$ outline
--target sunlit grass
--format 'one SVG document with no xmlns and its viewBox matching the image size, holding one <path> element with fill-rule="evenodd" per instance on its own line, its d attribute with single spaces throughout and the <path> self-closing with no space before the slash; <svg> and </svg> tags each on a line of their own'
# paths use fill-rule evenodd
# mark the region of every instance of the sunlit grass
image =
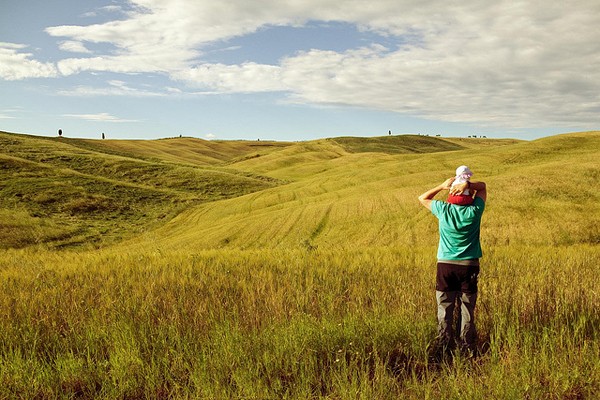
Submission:
<svg viewBox="0 0 600 400">
<path fill-rule="evenodd" d="M 147 191 L 152 173 L 134 161 L 126 176 L 130 190 L 108 198 L 124 170 L 115 167 L 96 189 L 78 174 L 15 156 L 4 156 L 4 198 L 14 202 L 0 211 L 0 363 L 0 398 L 164 398 L 217 399 L 229 398 L 438 399 L 593 399 L 600 390 L 599 295 L 596 280 L 600 271 L 597 157 L 600 149 L 598 133 L 582 133 L 536 141 L 492 146 L 485 142 L 449 141 L 468 149 L 422 154 L 363 153 L 374 146 L 380 150 L 385 141 L 346 143 L 347 149 L 328 141 L 283 146 L 252 157 L 250 146 L 224 148 L 222 160 L 231 174 L 221 169 L 207 169 L 214 184 L 240 189 L 231 176 L 268 183 L 262 190 L 228 199 L 217 197 L 203 204 L 177 203 L 188 207 L 166 224 L 157 219 L 175 187 L 199 176 L 187 168 L 209 154 L 188 149 L 177 159 L 177 141 L 159 145 L 83 143 L 82 152 L 109 146 L 112 157 L 92 156 L 106 169 L 126 153 L 162 157 L 165 183 L 158 192 Z M 474 166 L 478 179 L 487 181 L 489 192 L 482 228 L 483 259 L 477 312 L 479 357 L 471 361 L 458 355 L 451 362 L 439 364 L 428 361 L 428 347 L 435 336 L 436 324 L 434 289 L 437 234 L 436 219 L 416 201 L 416 196 L 442 180 L 460 163 Z M 82 221 L 93 223 L 93 212 L 84 207 L 100 207 L 122 201 L 155 225 L 139 233 L 129 224 L 130 241 L 90 251 L 82 247 L 56 251 L 39 244 L 79 235 L 66 224 L 32 215 L 36 212 L 84 209 Z M 70 176 L 71 185 L 23 186 L 35 171 L 37 179 Z M 187 163 L 168 167 L 163 161 Z M 51 145 L 42 141 L 37 152 Z"/>
<path fill-rule="evenodd" d="M 478 313 L 481 356 L 474 364 L 460 361 L 445 367 L 428 364 L 426 351 L 435 331 L 434 266 L 431 248 L 378 248 L 349 251 L 274 250 L 130 253 L 111 252 L 50 254 L 11 250 L 2 254 L 1 288 L 0 390 L 6 397 L 22 392 L 25 397 L 81 394 L 111 397 L 148 397 L 166 395 L 210 397 L 321 397 L 354 398 L 358 394 L 383 398 L 402 395 L 418 398 L 454 393 L 458 398 L 522 397 L 552 393 L 559 398 L 571 395 L 590 396 L 600 388 L 598 376 L 598 298 L 594 280 L 600 258 L 595 247 L 579 246 L 552 253 L 540 248 L 497 248 L 487 256 L 482 272 Z"/>
<path fill-rule="evenodd" d="M 100 153 L 93 150 L 104 146 L 97 144 L 93 146 L 85 141 L 44 138 L 0 132 L 0 214 L 25 214 L 18 219 L 28 223 L 10 221 L 11 235 L 5 235 L 6 225 L 0 225 L 0 248 L 33 246 L 62 247 L 102 247 L 133 236 L 163 223 L 191 205 L 234 197 L 271 187 L 279 183 L 274 179 L 247 172 L 221 167 L 190 165 L 185 156 L 179 163 L 128 157 L 112 153 Z M 48 227 L 47 232 L 32 232 L 31 224 Z M 153 142 L 159 152 L 165 149 L 160 142 Z M 130 148 L 125 146 L 123 154 Z M 137 144 L 144 150 L 145 145 Z"/>
</svg>

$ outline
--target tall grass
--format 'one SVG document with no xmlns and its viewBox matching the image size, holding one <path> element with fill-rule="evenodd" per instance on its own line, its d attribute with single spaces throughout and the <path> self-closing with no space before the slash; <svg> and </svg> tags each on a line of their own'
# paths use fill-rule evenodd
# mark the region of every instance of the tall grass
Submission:
<svg viewBox="0 0 600 400">
<path fill-rule="evenodd" d="M 181 148 L 196 143 L 185 140 L 153 144 L 26 141 L 7 135 L 0 138 L 20 154 L 1 156 L 6 178 L 0 194 L 13 206 L 0 210 L 0 242 L 8 249 L 0 251 L 0 399 L 63 398 L 188 398 L 192 399 L 261 398 L 570 399 L 595 398 L 600 390 L 600 319 L 597 280 L 600 264 L 597 160 L 600 142 L 599 133 L 583 133 L 531 142 L 486 146 L 483 141 L 449 141 L 470 149 L 426 154 L 374 154 L 389 142 L 323 141 L 287 145 L 254 153 L 253 143 Z M 473 361 L 456 356 L 450 363 L 431 363 L 427 355 L 436 330 L 434 287 L 437 232 L 435 218 L 418 204 L 415 197 L 461 164 L 477 165 L 476 172 L 490 187 L 482 231 L 483 259 L 477 315 L 480 356 Z M 89 237 L 74 229 L 84 224 L 107 234 L 114 223 L 93 212 L 82 198 L 95 200 L 91 206 L 108 207 L 113 200 L 128 207 L 114 210 L 114 218 L 124 218 L 130 241 L 101 250 L 52 250 L 30 244 Z M 161 228 L 135 233 L 138 228 L 184 206 L 182 201 L 190 207 Z M 192 207 L 178 191 L 208 190 L 210 202 Z M 79 224 L 69 226 L 55 216 L 67 206 Z M 194 163 L 230 163 L 227 168 L 193 169 Z M 60 190 L 46 182 L 56 175 L 71 185 Z M 389 152 L 396 153 L 417 143 L 398 140 Z M 91 176 L 91 170 L 109 171 L 109 178 Z M 124 160 L 122 155 L 135 155 L 143 160 Z M 148 156 L 170 161 L 147 161 Z"/>
<path fill-rule="evenodd" d="M 0 256 L 0 397 L 11 398 L 161 398 L 440 398 L 592 398 L 600 389 L 598 325 L 600 303 L 595 282 L 600 258 L 596 247 L 583 245 L 556 249 L 523 247 L 497 248 L 488 253 L 482 269 L 478 315 L 479 340 L 482 356 L 473 363 L 457 358 L 452 365 L 434 365 L 427 362 L 427 347 L 435 335 L 434 248 L 368 248 L 354 251 L 326 250 L 214 250 L 195 252 L 174 252 L 162 249 L 148 252 L 55 253 L 24 251 L 4 251 Z"/>
</svg>

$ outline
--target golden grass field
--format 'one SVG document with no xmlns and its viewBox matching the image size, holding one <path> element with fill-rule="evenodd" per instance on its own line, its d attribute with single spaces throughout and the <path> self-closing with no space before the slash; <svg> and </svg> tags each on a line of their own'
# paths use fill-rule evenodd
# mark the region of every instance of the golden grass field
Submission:
<svg viewBox="0 0 600 400">
<path fill-rule="evenodd" d="M 226 142 L 181 138 L 147 141 L 97 141 L 0 133 L 0 398 L 207 399 L 241 398 L 418 399 L 595 399 L 600 391 L 600 301 L 597 280 L 600 269 L 600 131 L 559 135 L 531 141 L 413 136 L 370 138 L 338 138 L 296 143 L 239 141 Z M 428 362 L 427 351 L 436 330 L 434 289 L 437 228 L 435 217 L 417 203 L 417 195 L 449 178 L 459 164 L 468 164 L 489 189 L 482 227 L 483 256 L 477 317 L 480 356 L 471 361 L 457 356 L 451 363 Z"/>
</svg>

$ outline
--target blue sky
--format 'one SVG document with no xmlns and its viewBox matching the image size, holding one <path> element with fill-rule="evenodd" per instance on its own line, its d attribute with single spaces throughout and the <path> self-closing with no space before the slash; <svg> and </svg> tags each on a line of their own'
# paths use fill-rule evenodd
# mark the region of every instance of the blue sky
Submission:
<svg viewBox="0 0 600 400">
<path fill-rule="evenodd" d="M 254 139 L 291 141 L 340 136 L 382 136 L 390 130 L 395 134 L 414 133 L 448 136 L 480 135 L 532 139 L 558 133 L 599 129 L 600 94 L 600 1 L 573 1 L 566 5 L 527 1 L 467 1 L 463 2 L 400 0 L 315 0 L 291 1 L 261 0 L 197 1 L 174 0 L 0 1 L 0 130 L 52 136 L 60 129 L 69 137 L 99 138 L 102 132 L 115 139 L 150 139 L 183 135 L 209 139 Z"/>
</svg>

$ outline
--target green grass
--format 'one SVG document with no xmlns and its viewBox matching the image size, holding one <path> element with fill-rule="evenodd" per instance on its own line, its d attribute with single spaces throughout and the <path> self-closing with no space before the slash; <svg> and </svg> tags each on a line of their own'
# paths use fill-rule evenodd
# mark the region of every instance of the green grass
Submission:
<svg viewBox="0 0 600 400">
<path fill-rule="evenodd" d="M 153 161 L 161 161 L 204 166 L 223 166 L 241 159 L 259 157 L 290 146 L 294 144 L 283 142 L 259 141 L 225 141 L 213 140 L 209 141 L 193 138 L 172 138 L 151 141 L 135 140 L 108 140 L 66 139 L 68 143 L 83 149 L 88 149 L 97 152 Z"/>
<path fill-rule="evenodd" d="M 449 366 L 428 364 L 425 351 L 434 334 L 433 248 L 385 248 L 344 252 L 288 250 L 166 252 L 150 254 L 114 252 L 89 253 L 35 254 L 11 251 L 2 254 L 2 307 L 0 351 L 0 391 L 9 397 L 98 396 L 104 398 L 142 398 L 166 396 L 201 398 L 305 398 L 309 397 L 364 398 L 438 398 L 448 394 L 455 398 L 538 398 L 549 394 L 557 398 L 592 398 L 600 387 L 598 359 L 598 297 L 593 295 L 599 257 L 594 247 L 579 246 L 551 254 L 543 249 L 526 247 L 500 248 L 489 253 L 483 268 L 478 316 L 480 344 L 484 354 L 474 363 L 459 359 Z M 579 276 L 578 285 L 572 285 L 573 274 Z"/>
<path fill-rule="evenodd" d="M 274 186 L 280 183 L 275 179 L 222 167 L 198 166 L 162 161 L 150 161 L 97 152 L 76 146 L 70 141 L 0 133 L 0 181 L 0 198 L 4 209 L 0 215 L 2 238 L 0 248 L 39 245 L 55 247 L 91 245 L 98 247 L 136 235 L 163 223 L 191 205 L 233 197 Z M 31 226 L 43 226 L 62 227 L 43 234 L 32 234 Z M 10 235 L 3 233 L 10 226 Z"/>
<path fill-rule="evenodd" d="M 230 154 L 220 160 L 194 160 L 193 142 L 182 140 L 181 156 L 176 150 L 179 139 L 139 144 L 113 142 L 110 151 L 101 149 L 107 142 L 75 145 L 66 141 L 2 134 L 0 234 L 0 379 L 0 398 L 162 398 L 217 399 L 229 398 L 430 399 L 594 399 L 600 390 L 599 300 L 596 279 L 600 271 L 598 179 L 599 132 L 588 132 L 551 137 L 530 142 L 429 138 L 422 151 L 399 152 L 379 151 L 383 138 L 342 144 L 329 140 L 274 146 L 255 158 L 243 143 L 212 144 L 214 151 Z M 427 349 L 435 335 L 435 251 L 438 237 L 435 218 L 417 203 L 416 196 L 450 176 L 459 164 L 468 164 L 490 189 L 482 226 L 483 257 L 477 313 L 480 356 L 473 361 L 458 357 L 446 364 L 433 364 L 427 360 Z M 88 247 L 104 229 L 122 226 L 110 243 Z M 399 146 L 418 146 L 422 137 L 394 138 Z M 450 142 L 461 146 L 430 152 L 431 147 Z"/>
<path fill-rule="evenodd" d="M 375 152 L 389 154 L 424 153 L 458 150 L 463 149 L 463 146 L 441 138 L 416 135 L 402 135 L 400 136 L 387 136 L 371 138 L 349 137 L 342 137 L 331 139 L 330 140 L 341 146 L 347 151 L 353 153 Z"/>
<path fill-rule="evenodd" d="M 155 232 L 165 246 L 206 248 L 224 247 L 229 248 L 298 247 L 310 242 L 311 247 L 336 248 L 393 245 L 433 245 L 438 241 L 436 220 L 416 200 L 417 195 L 452 175 L 457 164 L 473 165 L 476 180 L 485 180 L 490 188 L 488 207 L 485 214 L 482 240 L 485 246 L 528 243 L 542 246 L 600 242 L 600 197 L 596 189 L 600 184 L 596 161 L 600 150 L 600 136 L 596 133 L 567 136 L 503 146 L 426 154 L 390 155 L 378 153 L 340 154 L 334 157 L 328 146 L 323 158 L 314 161 L 313 155 L 322 144 L 313 144 L 305 159 L 280 168 L 284 161 L 296 160 L 300 155 L 291 152 L 293 147 L 266 157 L 262 164 L 243 164 L 238 167 L 257 173 L 266 173 L 263 169 L 265 165 L 274 167 L 272 175 L 290 183 L 251 194 L 189 209 Z"/>
</svg>

